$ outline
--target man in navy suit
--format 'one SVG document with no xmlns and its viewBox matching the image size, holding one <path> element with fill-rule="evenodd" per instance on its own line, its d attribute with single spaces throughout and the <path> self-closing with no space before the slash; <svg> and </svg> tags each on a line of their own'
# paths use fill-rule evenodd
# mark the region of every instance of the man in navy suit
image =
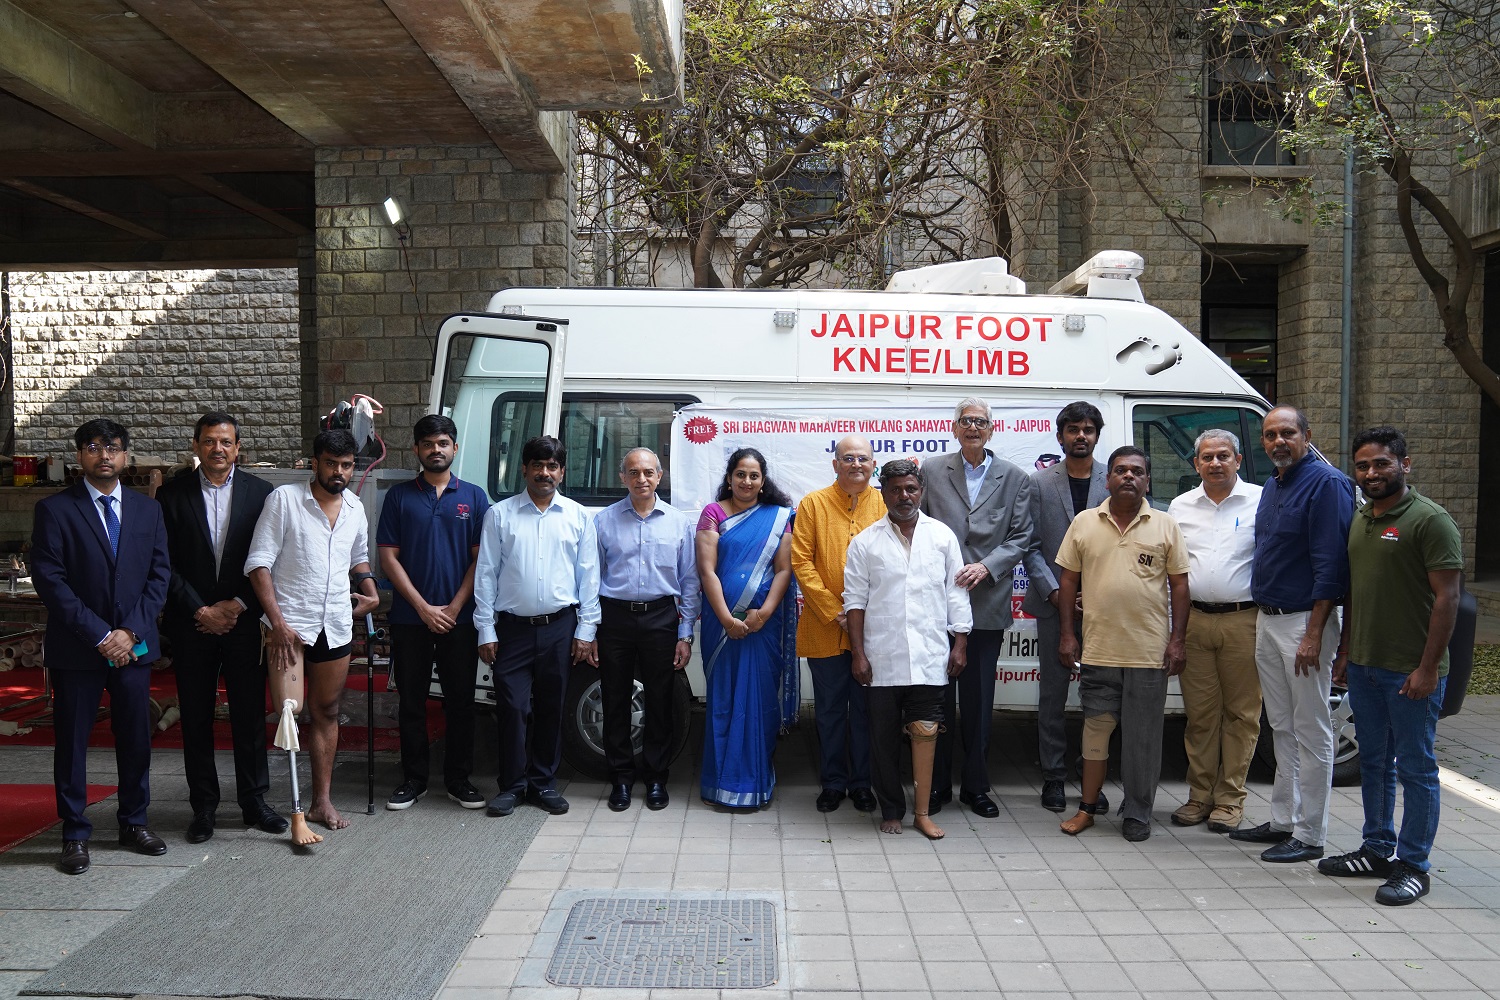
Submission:
<svg viewBox="0 0 1500 1000">
<path fill-rule="evenodd" d="M 213 836 L 220 790 L 214 751 L 213 717 L 221 675 L 227 693 L 236 778 L 236 798 L 245 824 L 270 833 L 283 833 L 289 823 L 264 801 L 270 784 L 266 751 L 266 670 L 262 656 L 258 620 L 262 609 L 244 569 L 256 523 L 272 486 L 238 467 L 239 431 L 237 419 L 225 412 L 209 412 L 196 423 L 192 447 L 200 465 L 165 484 L 158 494 L 168 531 L 172 570 L 164 627 L 171 640 L 181 714 L 185 773 L 193 815 L 185 834 L 188 843 L 202 843 Z"/>
<path fill-rule="evenodd" d="M 119 475 L 128 465 L 129 434 L 126 428 L 105 418 L 85 422 L 74 435 L 84 481 L 35 505 L 32 548 L 33 580 L 49 615 L 44 652 L 53 687 L 55 740 L 54 775 L 58 812 L 63 824 L 63 848 L 58 868 L 69 875 L 87 871 L 92 823 L 85 817 L 87 744 L 104 691 L 109 691 L 119 784 L 117 814 L 120 844 L 147 855 L 163 855 L 167 844 L 147 828 L 151 726 L 149 711 L 149 664 L 161 656 L 157 620 L 165 602 L 170 574 L 166 532 L 160 507 L 154 500 L 120 485 Z"/>
</svg>

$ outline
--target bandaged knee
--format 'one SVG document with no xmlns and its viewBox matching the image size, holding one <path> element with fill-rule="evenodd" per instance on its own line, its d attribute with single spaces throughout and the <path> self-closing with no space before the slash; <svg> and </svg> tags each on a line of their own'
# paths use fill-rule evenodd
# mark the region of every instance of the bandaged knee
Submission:
<svg viewBox="0 0 1500 1000">
<path fill-rule="evenodd" d="M 1117 725 L 1117 718 L 1111 714 L 1101 714 L 1084 718 L 1082 738 L 1082 757 L 1086 760 L 1108 760 L 1110 739 Z"/>
<path fill-rule="evenodd" d="M 907 733 L 913 741 L 922 742 L 931 742 L 937 739 L 941 727 L 939 723 L 927 721 L 914 721 L 907 723 L 906 728 Z"/>
</svg>

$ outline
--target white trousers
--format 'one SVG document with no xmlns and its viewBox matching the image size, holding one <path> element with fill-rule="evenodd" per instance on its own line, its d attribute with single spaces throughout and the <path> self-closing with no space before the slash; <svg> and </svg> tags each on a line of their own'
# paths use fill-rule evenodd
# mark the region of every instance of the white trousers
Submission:
<svg viewBox="0 0 1500 1000">
<path fill-rule="evenodd" d="M 1258 613 L 1255 657 L 1266 715 L 1273 732 L 1276 767 L 1270 822 L 1273 829 L 1290 831 L 1297 840 L 1312 847 L 1325 845 L 1336 742 L 1329 707 L 1332 662 L 1337 650 L 1340 628 L 1337 614 L 1331 615 L 1324 629 L 1319 669 L 1300 676 L 1295 671 L 1296 651 L 1306 630 L 1310 612 L 1275 615 Z"/>
</svg>

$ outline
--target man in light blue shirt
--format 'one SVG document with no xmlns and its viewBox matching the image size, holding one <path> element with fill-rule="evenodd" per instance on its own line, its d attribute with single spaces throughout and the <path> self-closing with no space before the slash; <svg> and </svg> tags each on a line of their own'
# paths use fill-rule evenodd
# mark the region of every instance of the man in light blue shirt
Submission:
<svg viewBox="0 0 1500 1000">
<path fill-rule="evenodd" d="M 556 493 L 565 469 L 566 449 L 555 437 L 543 436 L 527 440 L 521 454 L 526 491 L 497 503 L 485 516 L 475 574 L 474 595 L 479 658 L 493 666 L 499 736 L 499 794 L 488 804 L 488 816 L 508 816 L 522 798 L 555 815 L 567 812 L 569 803 L 556 791 L 555 778 L 561 755 L 561 721 L 571 662 L 598 663 L 593 639 L 600 619 L 598 549 L 592 516 L 580 504 Z"/>
<path fill-rule="evenodd" d="M 609 809 L 618 812 L 628 809 L 637 772 L 632 742 L 632 708 L 634 681 L 640 679 L 644 692 L 642 767 L 639 776 L 647 785 L 646 804 L 652 810 L 664 809 L 670 801 L 666 786 L 675 737 L 672 714 L 674 673 L 688 664 L 700 597 L 692 524 L 682 512 L 659 500 L 655 492 L 663 474 L 658 456 L 648 448 L 635 448 L 623 457 L 619 476 L 629 495 L 599 513 L 595 521 L 601 569 L 600 600 L 602 617 L 598 637 L 598 659 L 604 720 L 604 741 L 611 782 Z"/>
</svg>

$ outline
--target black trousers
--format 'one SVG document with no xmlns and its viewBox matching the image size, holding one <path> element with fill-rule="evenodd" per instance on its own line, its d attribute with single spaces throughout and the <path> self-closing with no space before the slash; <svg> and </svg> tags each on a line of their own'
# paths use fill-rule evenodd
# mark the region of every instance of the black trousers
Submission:
<svg viewBox="0 0 1500 1000">
<path fill-rule="evenodd" d="M 933 779 L 933 790 L 940 793 L 950 790 L 952 785 L 952 760 L 956 742 L 961 742 L 964 758 L 960 781 L 960 790 L 971 794 L 990 791 L 987 763 L 996 683 L 996 664 L 1004 640 L 1005 630 L 975 630 L 969 634 L 967 646 L 967 665 L 964 671 L 947 685 L 944 701 L 944 718 L 951 721 L 937 742 Z"/>
<path fill-rule="evenodd" d="M 261 652 L 259 629 L 239 630 L 220 636 L 193 631 L 173 633 L 173 665 L 179 694 L 185 774 L 193 813 L 214 813 L 221 799 L 214 744 L 214 712 L 221 677 L 227 694 L 236 780 L 236 799 L 243 813 L 257 814 L 264 804 L 269 785 L 266 743 L 266 705 L 267 671 Z"/>
<path fill-rule="evenodd" d="M 63 822 L 63 839 L 89 840 L 93 825 L 84 815 L 87 804 L 87 770 L 88 742 L 105 689 L 110 693 L 110 711 L 119 783 L 117 817 L 118 825 L 145 825 L 149 798 L 149 768 L 151 757 L 151 741 L 149 665 L 129 665 L 123 668 L 53 669 L 51 673 L 54 713 L 54 779 L 58 814 Z"/>
<path fill-rule="evenodd" d="M 434 662 L 442 695 L 445 724 L 444 784 L 450 788 L 468 780 L 473 768 L 477 633 L 471 619 L 459 621 L 447 634 L 432 633 L 424 624 L 395 624 L 391 626 L 393 666 L 399 697 L 398 719 L 403 777 L 426 788 L 429 776 L 430 749 L 426 725 L 426 708 Z"/>
<path fill-rule="evenodd" d="M 522 795 L 528 787 L 536 790 L 555 789 L 555 778 L 561 757 L 561 722 L 572 656 L 572 641 L 577 622 L 577 611 L 570 608 L 549 624 L 534 627 L 503 613 L 496 617 L 497 649 L 494 671 L 499 754 L 498 791 Z"/>
<path fill-rule="evenodd" d="M 678 625 L 678 612 L 674 601 L 652 611 L 634 612 L 608 601 L 602 601 L 602 619 L 598 634 L 599 670 L 603 711 L 603 741 L 612 782 L 630 784 L 639 779 L 649 783 L 667 781 L 671 749 L 674 741 L 673 720 L 674 657 Z M 643 747 L 638 771 L 631 739 L 634 683 L 638 679 L 644 688 Z"/>
<path fill-rule="evenodd" d="M 872 785 L 885 820 L 899 820 L 905 817 L 905 791 L 901 778 L 900 761 L 904 725 L 915 721 L 942 722 L 944 697 L 951 688 L 951 684 L 945 685 L 872 686 L 867 689 L 871 752 Z"/>
</svg>

